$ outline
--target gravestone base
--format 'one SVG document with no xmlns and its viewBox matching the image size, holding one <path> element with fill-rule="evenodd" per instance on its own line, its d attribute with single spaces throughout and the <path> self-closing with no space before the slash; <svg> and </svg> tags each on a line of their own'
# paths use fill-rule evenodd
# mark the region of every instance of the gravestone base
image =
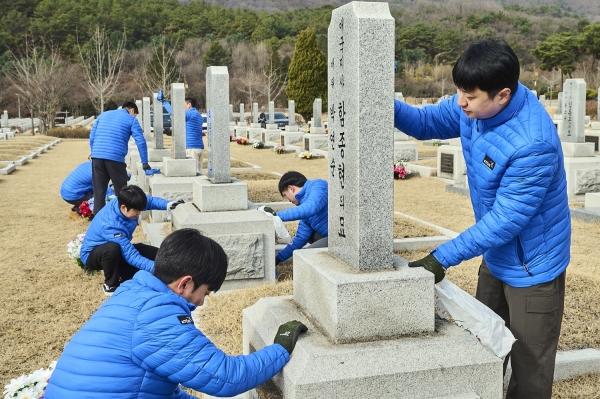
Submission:
<svg viewBox="0 0 600 399">
<path fill-rule="evenodd" d="M 466 166 L 461 146 L 446 145 L 438 147 L 437 162 L 437 177 L 452 180 L 455 182 L 461 182 L 465 181 L 465 176 Z"/>
<path fill-rule="evenodd" d="M 244 210 L 248 210 L 248 184 L 233 177 L 231 183 L 223 183 L 217 184 L 205 179 L 195 179 L 193 183 L 193 202 L 201 212 L 215 212 Z"/>
<path fill-rule="evenodd" d="M 413 141 L 394 141 L 394 160 L 413 161 L 418 161 L 418 143 Z"/>
<path fill-rule="evenodd" d="M 595 192 L 591 193 L 586 193 L 585 196 L 585 208 L 600 208 L 600 192 Z"/>
<path fill-rule="evenodd" d="M 165 148 L 163 149 L 148 149 L 148 158 L 149 162 L 162 162 L 164 157 L 170 157 L 171 155 L 171 149 Z"/>
<path fill-rule="evenodd" d="M 290 320 L 299 320 L 308 327 L 308 331 L 298 340 L 292 356 L 285 368 L 272 379 L 286 399 L 354 398 L 421 399 L 457 397 L 474 392 L 482 399 L 499 399 L 503 396 L 502 375 L 502 360 L 483 348 L 472 335 L 447 321 L 435 320 L 435 332 L 398 338 L 346 344 L 334 344 L 311 319 L 307 318 L 292 296 L 263 298 L 243 312 L 243 353 L 249 354 L 271 344 L 279 326 Z M 406 306 L 414 304 L 411 300 Z"/>
<path fill-rule="evenodd" d="M 565 156 L 564 162 L 567 180 L 567 192 L 569 201 L 576 201 L 583 202 L 585 199 L 585 194 L 591 192 L 600 192 L 600 157 L 591 156 L 587 157 L 569 157 Z M 590 145 L 593 149 L 593 143 L 584 143 Z"/>
<path fill-rule="evenodd" d="M 325 134 L 325 128 L 323 127 L 311 127 L 310 132 L 310 134 Z"/>
<path fill-rule="evenodd" d="M 585 136 L 584 138 L 586 143 L 593 143 L 594 145 L 594 153 L 599 151 L 600 147 L 600 130 L 589 130 L 585 132 Z"/>
<path fill-rule="evenodd" d="M 394 142 L 399 141 L 407 141 L 409 140 L 409 136 L 406 134 L 397 129 L 394 129 Z"/>
<path fill-rule="evenodd" d="M 286 131 L 281 133 L 280 138 L 280 145 L 284 146 L 289 146 L 295 143 L 302 141 L 305 134 L 302 132 L 290 132 Z"/>
<path fill-rule="evenodd" d="M 303 310 L 315 321 L 334 343 L 342 343 L 391 338 L 412 333 L 432 332 L 434 328 L 434 310 L 433 297 L 434 293 L 433 274 L 421 268 L 409 268 L 405 259 L 394 256 L 392 265 L 381 265 L 382 269 L 377 271 L 359 273 L 345 262 L 334 256 L 326 248 L 321 249 L 301 250 L 294 251 L 293 259 L 294 267 L 294 299 Z"/>
<path fill-rule="evenodd" d="M 263 129 L 261 135 L 261 139 L 264 143 L 269 142 L 273 142 L 278 143 L 280 140 L 281 135 L 281 131 L 279 129 L 275 128 L 276 129 Z"/>
<path fill-rule="evenodd" d="M 245 125 L 236 125 L 234 129 L 236 138 L 243 138 L 247 137 L 247 132 L 249 128 Z"/>
<path fill-rule="evenodd" d="M 167 177 L 162 174 L 156 174 L 148 179 L 148 186 L 150 195 L 163 198 L 170 201 L 182 199 L 187 203 L 193 201 L 193 181 L 202 179 L 206 180 L 207 176 L 189 177 Z M 159 223 L 163 221 L 166 212 L 159 210 L 151 210 L 150 220 L 155 223 Z"/>
<path fill-rule="evenodd" d="M 293 126 L 288 125 L 286 126 L 285 127 L 285 132 L 295 132 L 295 133 L 299 132 L 299 127 L 297 125 L 293 125 Z"/>
<path fill-rule="evenodd" d="M 304 135 L 304 151 L 308 151 L 311 152 L 315 150 L 315 149 L 328 148 L 329 142 L 329 136 L 324 134 L 316 134 L 308 133 Z"/>
<path fill-rule="evenodd" d="M 221 245 L 228 256 L 228 270 L 226 278 L 221 288 L 222 291 L 258 286 L 275 283 L 275 233 L 272 218 L 257 210 L 214 212 L 200 212 L 193 203 L 186 203 L 177 207 L 171 215 L 174 229 L 191 228 L 199 230 L 203 234 L 213 239 Z"/>
<path fill-rule="evenodd" d="M 167 177 L 195 177 L 197 173 L 196 167 L 197 167 L 195 159 L 191 158 L 176 159 L 168 157 L 163 157 L 163 164 L 162 173 Z"/>
<path fill-rule="evenodd" d="M 263 130 L 264 129 L 260 128 L 260 124 L 257 125 L 259 125 L 258 129 L 257 127 L 251 127 L 247 129 L 246 137 L 249 141 L 260 140 L 262 139 L 262 134 Z"/>
<path fill-rule="evenodd" d="M 137 163 L 137 184 L 144 192 L 149 193 L 150 188 L 148 183 L 151 176 L 146 175 L 144 168 L 143 170 L 143 165 L 140 160 Z M 153 169 L 160 169 L 162 166 L 162 162 L 149 162 L 149 166 Z"/>
<path fill-rule="evenodd" d="M 594 157 L 594 143 L 588 142 L 581 143 L 561 142 L 564 157 L 578 158 L 585 157 Z"/>
</svg>

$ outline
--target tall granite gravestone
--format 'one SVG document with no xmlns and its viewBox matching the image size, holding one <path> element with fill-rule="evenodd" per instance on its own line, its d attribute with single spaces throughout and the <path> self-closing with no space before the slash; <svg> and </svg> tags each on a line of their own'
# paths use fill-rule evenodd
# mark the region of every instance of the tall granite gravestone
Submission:
<svg viewBox="0 0 600 399">
<path fill-rule="evenodd" d="M 274 227 L 272 219 L 256 209 L 248 210 L 247 184 L 239 180 L 230 178 L 229 142 L 226 135 L 228 123 L 227 116 L 229 97 L 229 74 L 226 66 L 212 66 L 207 68 L 206 77 L 206 90 L 208 122 L 208 136 L 210 173 L 209 179 L 193 178 L 193 202 L 180 205 L 173 212 L 173 223 L 175 228 L 193 228 L 197 229 L 220 244 L 228 255 L 228 273 L 222 289 L 226 290 L 271 283 L 275 281 L 275 262 L 274 258 L 275 244 Z"/>
<path fill-rule="evenodd" d="M 280 142 L 281 132 L 278 127 L 278 125 L 274 122 L 275 116 L 274 106 L 274 102 L 270 101 L 268 105 L 269 117 L 267 125 L 266 123 L 266 128 L 262 130 L 261 134 L 261 138 L 263 142 Z"/>
<path fill-rule="evenodd" d="M 298 142 L 303 142 L 304 133 L 299 131 L 299 129 L 295 122 L 295 100 L 288 100 L 288 116 L 289 124 L 285 127 L 285 131 L 282 132 L 280 136 L 280 145 L 286 147 Z"/>
<path fill-rule="evenodd" d="M 146 142 L 151 142 L 152 140 L 150 114 L 150 97 L 143 97 L 142 102 L 142 109 L 143 109 L 142 113 L 143 125 L 142 124 L 144 135 Z"/>
<path fill-rule="evenodd" d="M 259 114 L 258 103 L 253 103 L 252 118 L 252 122 L 250 126 L 246 130 L 246 138 L 249 140 L 261 140 L 262 136 L 262 125 L 258 122 Z"/>
<path fill-rule="evenodd" d="M 313 102 L 313 120 L 314 122 L 313 127 L 322 127 L 322 101 L 320 98 L 316 98 Z"/>
<path fill-rule="evenodd" d="M 600 186 L 600 157 L 594 157 L 595 143 L 585 141 L 585 108 L 586 84 L 583 79 L 567 79 L 563 86 L 562 124 L 560 134 L 567 178 L 567 190 L 569 201 L 585 201 L 585 193 L 597 191 Z"/>
<path fill-rule="evenodd" d="M 310 127 L 310 132 L 304 136 L 304 147 L 305 151 L 313 151 L 316 149 L 328 148 L 328 143 L 329 141 L 327 137 L 322 135 L 325 133 L 325 129 L 323 126 L 321 118 L 322 118 L 322 101 L 320 98 L 316 98 L 313 102 L 313 113 L 312 124 Z"/>
<path fill-rule="evenodd" d="M 159 150 L 164 148 L 163 131 L 164 133 L 163 122 L 163 107 L 162 103 L 158 99 L 158 93 L 153 93 L 153 115 L 154 113 L 153 123 L 154 137 L 155 149 Z"/>
<path fill-rule="evenodd" d="M 3 118 L 2 127 L 6 128 L 10 127 L 7 125 L 9 124 L 8 119 L 9 119 L 8 116 L 7 110 L 4 110 L 3 114 Z"/>
<path fill-rule="evenodd" d="M 291 129 L 292 127 L 297 130 L 296 126 L 295 109 L 295 101 L 293 100 L 288 100 L 288 117 L 289 123 L 288 125 Z"/>
<path fill-rule="evenodd" d="M 289 363 L 273 380 L 285 398 L 428 398 L 457 396 L 474 393 L 481 398 L 500 398 L 502 394 L 502 362 L 477 343 L 470 334 L 447 322 L 434 322 L 433 295 L 433 275 L 421 268 L 408 268 L 406 260 L 393 255 L 393 189 L 392 160 L 393 86 L 394 22 L 387 3 L 351 2 L 333 11 L 328 34 L 328 82 L 333 81 L 328 90 L 328 106 L 336 111 L 329 113 L 330 144 L 329 155 L 329 248 L 294 251 L 294 296 L 260 299 L 255 305 L 243 311 L 244 353 L 250 353 L 271 343 L 278 326 L 287 320 L 299 320 L 308 326 L 308 332 L 299 339 Z"/>
<path fill-rule="evenodd" d="M 240 109 L 239 107 L 240 113 L 239 120 L 236 127 L 235 128 L 235 136 L 238 137 L 247 137 L 247 133 L 248 127 L 246 123 L 245 114 L 244 103 L 240 103 Z"/>
<path fill-rule="evenodd" d="M 254 124 L 258 124 L 259 113 L 258 110 L 258 103 L 253 103 L 252 114 L 252 123 Z"/>
</svg>

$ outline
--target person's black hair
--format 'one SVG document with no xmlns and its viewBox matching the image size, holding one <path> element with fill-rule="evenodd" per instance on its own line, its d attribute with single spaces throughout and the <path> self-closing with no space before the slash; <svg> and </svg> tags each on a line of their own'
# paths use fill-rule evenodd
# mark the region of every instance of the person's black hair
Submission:
<svg viewBox="0 0 600 399">
<path fill-rule="evenodd" d="M 193 108 L 197 108 L 197 101 L 196 99 L 191 97 L 187 97 L 186 99 L 185 97 L 185 102 L 189 102 Z"/>
<path fill-rule="evenodd" d="M 503 41 L 481 40 L 470 45 L 467 49 L 459 58 L 453 68 L 452 75 L 455 85 L 460 89 L 470 92 L 478 89 L 487 92 L 490 99 L 494 98 L 498 92 L 505 88 L 509 88 L 512 96 L 516 92 L 520 73 L 520 67 L 518 57 L 507 43 Z"/>
<path fill-rule="evenodd" d="M 218 292 L 227 274 L 228 259 L 223 249 L 217 242 L 203 235 L 197 230 L 189 228 L 183 228 L 175 231 L 167 236 L 158 250 L 154 263 L 154 276 L 167 285 L 184 276 L 191 275 L 194 283 L 194 290 L 206 283 L 212 292 Z"/>
<path fill-rule="evenodd" d="M 299 187 L 303 187 L 307 180 L 307 178 L 302 174 L 296 171 L 289 171 L 284 174 L 280 179 L 278 187 L 280 192 L 283 196 L 283 192 L 291 185 Z"/>
<path fill-rule="evenodd" d="M 146 208 L 147 204 L 147 197 L 143 190 L 139 187 L 135 185 L 128 185 L 120 191 L 117 196 L 119 207 L 124 204 L 128 212 L 131 208 L 142 212 Z"/>
<path fill-rule="evenodd" d="M 135 114 L 139 114 L 138 108 L 136 103 L 131 101 L 126 101 L 122 104 L 122 108 L 127 109 L 133 109 Z"/>
</svg>

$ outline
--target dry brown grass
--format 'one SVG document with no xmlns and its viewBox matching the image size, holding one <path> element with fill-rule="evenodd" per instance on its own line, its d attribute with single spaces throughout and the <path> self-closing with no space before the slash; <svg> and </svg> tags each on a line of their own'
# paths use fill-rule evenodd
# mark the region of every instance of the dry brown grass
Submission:
<svg viewBox="0 0 600 399">
<path fill-rule="evenodd" d="M 4 205 L 0 209 L 0 225 L 4 234 L 0 244 L 0 300 L 3 305 L 0 311 L 0 384 L 6 384 L 8 380 L 46 365 L 60 355 L 64 344 L 81 326 L 105 299 L 101 289 L 102 276 L 85 276 L 66 254 L 66 245 L 73 236 L 86 230 L 88 221 L 68 218 L 69 206 L 59 196 L 58 189 L 65 176 L 89 155 L 87 140 L 64 140 L 49 152 L 44 153 L 9 175 L 0 177 L 0 191 Z M 599 291 L 598 240 L 600 236 L 600 224 L 573 220 L 572 260 L 567 275 L 567 296 L 560 349 L 600 348 Z M 473 224 L 473 216 L 469 198 L 445 191 L 445 182 L 435 179 L 394 180 L 394 206 L 396 210 L 458 232 Z M 223 349 L 232 354 L 241 352 L 241 309 L 254 303 L 261 296 L 290 294 L 291 282 L 284 281 L 275 285 L 211 297 L 199 320 L 203 330 Z M 294 154 L 279 155 L 233 144 L 231 151 L 234 158 L 261 166 L 263 172 L 283 173 L 289 170 L 299 170 L 309 178 L 327 178 L 327 159 L 306 161 L 296 158 Z M 591 375 L 556 383 L 554 398 L 598 398 L 599 375 Z M 450 269 L 447 277 L 473 295 L 475 290 L 477 271 L 480 262 L 477 258 Z M 276 180 L 250 180 L 249 184 L 263 183 L 277 194 L 274 200 L 281 201 L 281 196 L 276 191 Z M 282 280 L 290 276 L 293 265 L 291 261 L 278 265 Z M 428 251 L 401 254 L 408 259 L 417 259 L 426 255 Z M 401 231 L 419 231 L 422 226 L 417 223 L 415 227 L 403 227 Z M 133 240 L 145 240 L 138 229 Z M 294 234 L 296 224 L 288 223 L 288 229 Z M 403 225 L 412 221 L 394 218 Z M 166 147 L 170 140 L 165 136 Z"/>
<path fill-rule="evenodd" d="M 410 161 L 411 164 L 419 165 L 424 166 L 435 168 L 437 167 L 437 158 L 432 158 L 434 159 L 424 159 L 416 161 Z"/>
</svg>

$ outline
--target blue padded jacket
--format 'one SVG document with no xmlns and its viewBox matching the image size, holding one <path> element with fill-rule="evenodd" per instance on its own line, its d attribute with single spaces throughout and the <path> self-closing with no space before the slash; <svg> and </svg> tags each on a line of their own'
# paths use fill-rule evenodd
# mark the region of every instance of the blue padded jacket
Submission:
<svg viewBox="0 0 600 399">
<path fill-rule="evenodd" d="M 296 195 L 296 199 L 299 203 L 298 206 L 277 212 L 277 214 L 284 222 L 289 221 L 300 220 L 296 234 L 291 243 L 278 253 L 277 257 L 283 262 L 292 256 L 294 250 L 302 248 L 308 241 L 315 231 L 324 237 L 328 236 L 328 182 L 319 178 L 314 180 L 307 180 L 303 187 Z"/>
<path fill-rule="evenodd" d="M 551 118 L 531 91 L 520 84 L 508 105 L 494 117 L 482 120 L 468 118 L 457 103 L 457 95 L 437 105 L 417 109 L 395 100 L 395 126 L 413 137 L 423 140 L 435 138 L 443 139 L 460 137 L 467 168 L 467 176 L 476 223 L 454 239 L 438 247 L 432 254 L 447 268 L 482 254 L 489 269 L 495 277 L 513 287 L 527 287 L 553 280 L 565 270 L 570 260 L 571 225 L 566 186 L 566 177 L 561 143 Z"/>
<path fill-rule="evenodd" d="M 195 107 L 185 111 L 186 127 L 186 148 L 191 149 L 204 148 L 202 137 L 202 127 L 204 119 L 200 113 Z"/>
<path fill-rule="evenodd" d="M 80 199 L 89 194 L 93 194 L 92 177 L 92 162 L 87 161 L 77 166 L 64 180 L 61 185 L 60 194 L 63 199 L 69 201 L 75 201 Z"/>
<path fill-rule="evenodd" d="M 114 242 L 120 245 L 123 258 L 129 264 L 142 270 L 152 272 L 154 268 L 154 261 L 147 259 L 140 254 L 131 243 L 133 233 L 138 224 L 138 218 L 132 219 L 125 217 L 119 208 L 118 199 L 116 198 L 111 201 L 95 215 L 85 235 L 80 252 L 80 258 L 85 265 L 89 256 L 94 247 L 110 242 Z M 148 200 L 147 205 L 145 210 L 166 210 L 168 201 L 164 199 L 147 195 Z"/>
<path fill-rule="evenodd" d="M 57 363 L 46 390 L 45 399 L 172 399 L 193 398 L 178 389 L 179 384 L 213 396 L 235 396 L 263 383 L 279 372 L 289 359 L 289 354 L 281 345 L 273 344 L 246 356 L 229 356 L 215 346 L 193 323 L 190 312 L 196 307 L 172 291 L 169 287 L 148 272 L 140 271 L 130 280 L 123 283 L 110 298 L 106 300 L 85 325 L 71 339 Z"/>
<path fill-rule="evenodd" d="M 126 155 L 128 151 L 128 140 L 133 137 L 138 148 L 140 159 L 143 164 L 148 162 L 148 152 L 146 143 L 141 126 L 136 118 L 128 113 L 127 109 L 118 109 L 116 110 L 106 111 L 101 114 L 93 125 L 90 134 L 90 138 L 91 158 L 104 159 L 124 163 Z"/>
</svg>

